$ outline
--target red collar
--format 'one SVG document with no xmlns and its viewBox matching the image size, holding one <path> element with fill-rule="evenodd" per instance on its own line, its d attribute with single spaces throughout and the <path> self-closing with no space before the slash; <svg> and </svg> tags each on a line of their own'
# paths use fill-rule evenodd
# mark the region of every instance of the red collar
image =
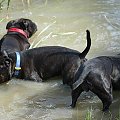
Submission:
<svg viewBox="0 0 120 120">
<path fill-rule="evenodd" d="M 8 29 L 8 32 L 17 32 L 21 34 L 27 38 L 28 38 L 28 37 L 27 33 L 22 30 L 23 29 L 15 28 L 12 28 Z"/>
</svg>

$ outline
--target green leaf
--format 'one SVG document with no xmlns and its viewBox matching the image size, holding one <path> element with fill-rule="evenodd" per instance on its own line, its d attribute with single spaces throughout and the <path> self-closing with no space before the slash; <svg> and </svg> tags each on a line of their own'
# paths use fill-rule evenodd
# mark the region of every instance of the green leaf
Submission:
<svg viewBox="0 0 120 120">
<path fill-rule="evenodd" d="M 0 18 L 0 22 L 4 21 L 5 19 L 6 18 L 2 18 L 1 20 Z"/>
<path fill-rule="evenodd" d="M 8 0 L 7 7 L 7 11 L 9 9 L 10 1 L 11 0 Z"/>
</svg>

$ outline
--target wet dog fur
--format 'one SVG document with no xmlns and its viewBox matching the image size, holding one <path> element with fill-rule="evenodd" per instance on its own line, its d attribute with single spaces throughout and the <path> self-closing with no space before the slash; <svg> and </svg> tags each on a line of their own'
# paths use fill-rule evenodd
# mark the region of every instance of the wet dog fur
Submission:
<svg viewBox="0 0 120 120">
<path fill-rule="evenodd" d="M 67 84 L 71 86 L 73 83 L 73 79 L 76 73 L 76 72 L 82 63 L 86 61 L 85 55 L 86 56 L 90 48 L 91 44 L 90 32 L 87 29 L 87 45 L 84 51 L 81 53 L 78 51 L 64 47 L 58 46 L 49 46 L 36 48 L 32 49 L 22 52 L 20 52 L 21 62 L 21 71 L 19 71 L 19 76 L 18 74 L 17 78 L 29 80 L 34 81 L 44 81 L 52 77 L 58 76 L 62 76 L 63 80 L 63 84 Z M 4 58 L 4 65 L 7 61 L 8 66 L 7 64 L 6 68 L 12 73 L 6 72 L 10 74 L 8 74 L 8 79 L 3 79 L 6 80 L 3 82 L 6 82 L 10 80 L 14 72 L 16 61 L 16 54 L 14 53 L 7 54 L 6 52 L 0 54 L 2 60 Z M 2 83 L 3 81 L 0 80 L 0 83 Z M 1 66 L 0 64 L 0 68 L 1 70 Z M 8 61 L 9 59 L 9 63 Z M 2 76 L 4 76 L 3 74 Z M 5 77 L 6 78 L 6 74 Z M 10 75 L 11 77 L 9 77 Z M 2 68 L 3 70 L 3 67 Z"/>
<path fill-rule="evenodd" d="M 75 81 L 72 87 L 72 102 L 71 106 L 74 107 L 75 107 L 77 100 L 80 95 L 83 91 L 89 91 L 89 90 L 96 94 L 99 97 L 103 104 L 103 111 L 107 111 L 112 102 L 113 98 L 112 90 L 115 89 L 120 89 L 120 55 L 115 55 L 117 56 L 105 56 L 97 57 L 87 61 L 81 65 L 77 73 L 76 74 L 74 81 Z"/>
<path fill-rule="evenodd" d="M 6 28 L 8 30 L 11 28 L 17 28 L 24 31 L 27 35 L 27 38 L 18 32 L 12 32 L 8 31 L 7 33 L 7 34 L 4 35 L 0 41 L 1 47 L 1 51 L 5 51 L 4 50 L 9 53 L 17 51 L 22 51 L 28 49 L 30 46 L 30 44 L 28 40 L 37 30 L 37 27 L 35 23 L 29 19 L 21 18 L 20 19 L 12 20 L 7 23 Z"/>
</svg>

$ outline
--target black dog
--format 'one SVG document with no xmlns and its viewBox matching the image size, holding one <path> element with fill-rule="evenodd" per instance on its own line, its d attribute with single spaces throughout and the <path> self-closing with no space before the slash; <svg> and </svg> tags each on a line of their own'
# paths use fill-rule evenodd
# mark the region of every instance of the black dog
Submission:
<svg viewBox="0 0 120 120">
<path fill-rule="evenodd" d="M 81 66 L 78 71 L 80 71 L 76 74 L 75 79 L 76 82 L 73 84 L 72 97 L 72 107 L 75 107 L 76 103 L 77 100 L 80 95 L 83 91 L 89 91 L 89 90 L 96 94 L 101 100 L 103 104 L 103 111 L 104 111 L 108 110 L 110 105 L 111 105 L 113 98 L 112 92 L 112 88 L 116 89 L 120 89 L 120 56 L 118 55 L 116 56 L 103 56 L 95 58 L 92 59 L 87 61 L 82 65 Z"/>
<path fill-rule="evenodd" d="M 90 33 L 87 29 L 87 46 L 85 50 L 81 53 L 75 50 L 74 50 L 68 48 L 57 46 L 53 46 L 41 47 L 28 50 L 23 52 L 17 53 L 13 53 L 6 55 L 6 53 L 1 53 L 0 58 L 1 56 L 0 60 L 3 59 L 2 65 L 0 64 L 0 71 L 8 70 L 9 71 L 4 74 L 8 73 L 7 78 L 6 75 L 2 74 L 2 78 L 0 78 L 0 83 L 4 82 L 9 81 L 11 76 L 15 73 L 16 78 L 17 77 L 21 79 L 25 79 L 33 81 L 43 81 L 52 77 L 61 75 L 63 78 L 63 84 L 66 84 L 71 85 L 76 72 L 81 64 L 82 62 L 86 61 L 85 57 L 87 54 L 89 50 L 91 45 Z M 18 71 L 16 72 L 15 67 L 16 68 Z M 16 76 L 16 73 L 19 75 Z M 19 60 L 21 57 L 21 61 Z M 21 69 L 22 70 L 19 70 L 17 69 Z M 0 74 L 2 73 L 1 71 Z M 5 76 L 5 80 L 4 78 Z M 2 69 L 1 67 L 2 66 Z"/>
<path fill-rule="evenodd" d="M 37 31 L 37 27 L 35 23 L 28 19 L 20 18 L 21 19 L 12 20 L 7 23 L 6 28 L 8 30 L 6 35 L 4 35 L 0 42 L 2 43 L 0 43 L 1 45 L 1 50 L 4 51 L 4 50 L 9 53 L 17 51 L 20 51 L 28 49 L 30 47 L 30 43 L 28 42 L 28 38 L 29 38 Z"/>
</svg>

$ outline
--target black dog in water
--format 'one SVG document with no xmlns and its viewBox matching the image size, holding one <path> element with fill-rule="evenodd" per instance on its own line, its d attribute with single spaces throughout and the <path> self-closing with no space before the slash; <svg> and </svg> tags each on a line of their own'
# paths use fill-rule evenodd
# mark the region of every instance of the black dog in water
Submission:
<svg viewBox="0 0 120 120">
<path fill-rule="evenodd" d="M 30 43 L 28 42 L 28 38 L 29 38 L 37 31 L 37 27 L 35 23 L 28 19 L 20 18 L 21 19 L 12 20 L 7 23 L 6 28 L 8 30 L 6 35 L 4 35 L 2 39 L 0 41 L 1 46 L 1 50 L 4 51 L 4 50 L 9 53 L 17 51 L 20 51 L 28 49 L 30 47 Z"/>
<path fill-rule="evenodd" d="M 120 55 L 116 55 L 118 56 L 103 56 L 95 58 L 92 59 L 87 61 L 81 65 L 81 66 L 78 71 L 80 71 L 76 74 L 75 79 L 76 82 L 73 84 L 72 97 L 72 102 L 71 106 L 74 107 L 75 107 L 76 103 L 77 100 L 80 95 L 83 91 L 89 91 L 89 90 L 96 94 L 101 100 L 103 104 L 103 111 L 104 111 L 108 110 L 110 105 L 111 105 L 113 98 L 112 92 L 112 88 L 115 89 L 120 89 Z"/>
<path fill-rule="evenodd" d="M 25 79 L 33 81 L 43 81 L 52 77 L 59 76 L 60 74 L 63 78 L 63 84 L 66 84 L 71 85 L 76 72 L 82 63 L 87 60 L 86 59 L 85 56 L 86 56 L 89 50 L 91 45 L 90 33 L 87 29 L 87 46 L 83 52 L 82 53 L 78 52 L 78 51 L 63 47 L 57 46 L 53 46 L 41 47 L 32 49 L 22 52 L 15 54 L 17 53 L 12 53 L 7 55 L 7 53 L 1 53 L 0 58 L 0 83 L 6 82 L 10 80 L 13 74 L 16 73 L 15 68 L 16 66 L 17 68 L 22 70 L 18 70 L 19 74 L 15 77 L 22 79 Z"/>
</svg>

